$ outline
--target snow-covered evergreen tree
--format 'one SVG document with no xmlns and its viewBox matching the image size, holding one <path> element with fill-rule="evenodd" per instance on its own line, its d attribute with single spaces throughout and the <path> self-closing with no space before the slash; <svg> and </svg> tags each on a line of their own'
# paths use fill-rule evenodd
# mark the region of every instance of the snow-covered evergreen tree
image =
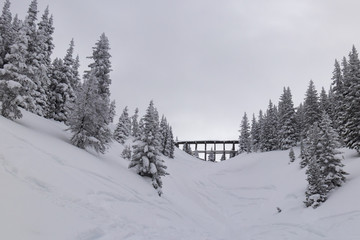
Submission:
<svg viewBox="0 0 360 240">
<path fill-rule="evenodd" d="M 269 101 L 269 105 L 265 116 L 263 119 L 263 124 L 261 134 L 261 150 L 264 151 L 271 151 L 275 150 L 279 148 L 278 137 L 278 116 L 277 109 L 275 105 L 273 105 L 271 101 Z"/>
<path fill-rule="evenodd" d="M 10 53 L 10 47 L 13 43 L 14 37 L 15 32 L 12 26 L 12 15 L 10 10 L 10 6 L 11 4 L 9 0 L 5 0 L 1 16 L 0 17 L 0 68 L 3 68 L 6 63 L 7 63 L 6 59 L 6 55 Z"/>
<path fill-rule="evenodd" d="M 324 88 L 323 86 L 320 94 L 319 105 L 319 110 L 322 112 L 326 112 L 329 116 L 330 112 L 330 109 L 331 111 L 330 106 L 329 97 Z"/>
<path fill-rule="evenodd" d="M 124 150 L 122 152 L 121 157 L 130 161 L 131 159 L 132 154 L 131 147 L 130 145 L 126 145 L 124 148 Z"/>
<path fill-rule="evenodd" d="M 307 172 L 309 184 L 306 193 L 306 199 L 305 204 L 308 206 L 313 206 L 314 208 L 318 206 L 327 199 L 328 193 L 336 187 L 340 187 L 346 178 L 345 176 L 347 173 L 343 171 L 343 165 L 340 159 L 336 155 L 340 153 L 340 152 L 336 150 L 340 145 L 337 132 L 332 128 L 332 124 L 329 116 L 324 112 L 323 112 L 320 124 L 315 123 L 310 130 L 311 131 L 308 135 L 307 144 L 305 150 L 307 152 L 310 159 Z"/>
<path fill-rule="evenodd" d="M 311 79 L 305 96 L 304 105 L 304 130 L 307 131 L 314 123 L 319 121 L 321 115 L 319 103 L 319 98 L 313 82 Z"/>
<path fill-rule="evenodd" d="M 37 24 L 36 23 L 38 10 L 37 9 L 37 0 L 32 0 L 28 9 L 27 15 L 24 22 L 24 27 L 28 41 L 28 45 L 26 61 L 27 66 L 32 69 L 27 71 L 27 76 L 35 83 L 36 87 L 30 92 L 35 102 L 35 108 L 31 111 L 41 116 L 46 115 L 48 99 L 47 91 L 49 83 L 48 74 L 49 58 L 47 58 L 48 54 L 44 52 L 48 47 L 46 43 L 47 38 L 44 31 L 38 32 Z"/>
<path fill-rule="evenodd" d="M 296 123 L 295 110 L 293 104 L 291 92 L 289 87 L 283 89 L 283 93 L 280 98 L 279 105 L 279 118 L 278 116 L 279 124 L 279 145 L 280 149 L 285 150 L 290 148 L 296 145 L 297 140 L 296 131 Z"/>
<path fill-rule="evenodd" d="M 250 153 L 251 151 L 251 143 L 250 132 L 250 128 L 248 120 L 247 115 L 248 114 L 244 113 L 241 125 L 239 141 L 239 153 L 244 153 L 242 152 Z"/>
<path fill-rule="evenodd" d="M 333 129 L 331 120 L 329 116 L 324 111 L 322 117 L 322 118 L 319 124 L 320 132 L 321 154 L 318 160 L 321 167 L 321 172 L 323 176 L 325 185 L 328 192 L 337 187 L 340 187 L 346 178 L 347 173 L 342 169 L 344 165 L 341 163 L 341 159 L 337 155 L 341 153 L 337 149 L 342 145 L 340 145 L 338 133 Z"/>
<path fill-rule="evenodd" d="M 360 89 L 360 63 L 357 50 L 354 45 L 350 54 L 349 53 L 349 58 L 346 75 L 344 75 L 344 109 L 345 115 L 343 123 L 345 128 L 344 131 L 344 139 L 346 146 L 352 149 L 355 149 L 360 152 L 360 99 L 359 95 Z"/>
<path fill-rule="evenodd" d="M 136 108 L 134 114 L 131 118 L 132 126 L 131 131 L 131 135 L 134 137 L 138 137 L 139 135 L 140 130 L 139 130 L 138 113 L 139 112 L 138 108 Z"/>
<path fill-rule="evenodd" d="M 26 65 L 27 47 L 28 43 L 24 29 L 21 27 L 14 42 L 10 47 L 10 53 L 6 55 L 4 69 L 0 69 L 0 91 L 1 111 L 1 115 L 10 119 L 22 118 L 22 115 L 18 107 L 20 106 L 27 110 L 32 110 L 34 107 L 34 101 L 30 94 L 29 94 L 35 86 L 34 82 L 25 74 L 31 69 Z"/>
<path fill-rule="evenodd" d="M 250 131 L 251 141 L 251 147 L 253 152 L 257 152 L 259 150 L 260 134 L 259 124 L 256 120 L 254 113 L 253 115 L 252 122 Z"/>
<path fill-rule="evenodd" d="M 169 156 L 170 158 L 174 158 L 176 156 L 174 155 L 175 149 L 175 144 L 174 137 L 173 133 L 172 128 L 173 127 L 169 126 L 169 131 L 168 138 L 169 140 L 167 142 L 167 147 L 169 150 Z M 198 158 L 198 155 L 197 156 Z"/>
<path fill-rule="evenodd" d="M 289 154 L 290 162 L 294 162 L 295 160 L 295 155 L 293 149 L 294 148 L 290 148 Z"/>
<path fill-rule="evenodd" d="M 158 115 L 154 106 L 153 101 L 151 101 L 149 106 L 143 119 L 143 128 L 140 135 L 136 139 L 135 143 L 133 146 L 133 153 L 129 168 L 135 167 L 138 174 L 142 176 L 146 176 L 151 178 L 153 186 L 158 192 L 160 197 L 162 193 L 162 182 L 161 177 L 167 175 L 166 168 L 164 161 L 160 157 L 160 148 L 159 135 L 160 133 L 159 128 Z"/>
<path fill-rule="evenodd" d="M 126 139 L 130 136 L 131 132 L 131 120 L 128 113 L 128 109 L 129 108 L 125 107 L 120 117 L 117 125 L 113 135 L 115 140 L 122 144 L 124 144 Z"/>
<path fill-rule="evenodd" d="M 102 97 L 98 93 L 98 87 L 97 80 L 95 77 L 91 77 L 84 82 L 83 86 L 79 89 L 73 110 L 68 118 L 69 129 L 73 134 L 71 141 L 74 145 L 80 148 L 93 147 L 97 152 L 104 153 L 111 141 L 111 133 L 107 122 L 109 111 L 108 101 L 104 101 Z"/>
</svg>

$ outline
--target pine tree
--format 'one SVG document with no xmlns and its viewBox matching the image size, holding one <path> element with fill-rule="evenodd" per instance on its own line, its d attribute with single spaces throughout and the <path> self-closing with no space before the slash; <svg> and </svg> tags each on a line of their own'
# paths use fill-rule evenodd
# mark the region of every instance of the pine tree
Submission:
<svg viewBox="0 0 360 240">
<path fill-rule="evenodd" d="M 251 144 L 250 133 L 249 128 L 250 130 L 248 119 L 246 113 L 244 113 L 244 114 L 241 125 L 239 141 L 239 153 L 244 153 L 242 152 L 250 153 L 251 151 Z"/>
<path fill-rule="evenodd" d="M 260 130 L 259 125 L 260 125 L 256 120 L 254 113 L 253 115 L 251 127 L 250 133 L 251 139 L 251 144 L 252 150 L 253 152 L 257 152 L 259 150 L 260 136 Z"/>
<path fill-rule="evenodd" d="M 328 192 L 337 187 L 340 187 L 346 178 L 347 173 L 341 169 L 345 166 L 341 163 L 341 159 L 336 156 L 341 153 L 336 149 L 341 146 L 339 141 L 339 137 L 336 131 L 333 129 L 331 120 L 329 116 L 323 111 L 322 119 L 319 125 L 320 130 L 321 154 L 318 160 L 321 168 L 320 168 L 324 179 L 324 183 Z"/>
<path fill-rule="evenodd" d="M 136 139 L 135 145 L 133 147 L 133 155 L 130 163 L 129 168 L 135 167 L 138 174 L 142 176 L 146 176 L 151 178 L 153 186 L 158 192 L 159 196 L 163 195 L 162 194 L 162 182 L 161 177 L 169 174 L 164 170 L 167 168 L 164 163 L 164 162 L 160 157 L 160 142 L 158 141 L 160 132 L 159 129 L 158 115 L 156 111 L 152 100 L 149 106 L 143 119 L 143 128 L 141 134 Z"/>
<path fill-rule="evenodd" d="M 55 58 L 50 69 L 50 75 L 49 96 L 49 101 L 48 106 L 47 117 L 59 121 L 63 122 L 67 121 L 68 116 L 70 113 L 67 107 L 70 102 L 73 103 L 72 100 L 75 94 L 73 90 L 70 86 L 67 78 L 65 74 L 64 67 L 63 59 Z"/>
<path fill-rule="evenodd" d="M 295 160 L 295 155 L 293 149 L 294 148 L 290 148 L 289 154 L 290 162 L 294 162 Z"/>
<path fill-rule="evenodd" d="M 306 94 L 304 102 L 304 130 L 307 131 L 314 123 L 319 121 L 321 112 L 320 113 L 319 98 L 313 82 L 311 79 L 306 93 Z"/>
<path fill-rule="evenodd" d="M 305 124 L 306 126 L 305 119 L 305 115 L 304 111 L 305 111 L 302 103 L 300 103 L 300 104 L 296 109 L 295 117 L 296 119 L 296 137 L 297 141 L 301 141 L 303 140 L 305 136 L 304 136 L 306 132 L 305 129 Z"/>
<path fill-rule="evenodd" d="M 132 156 L 131 146 L 130 145 L 126 145 L 123 151 L 122 152 L 121 157 L 130 161 Z"/>
<path fill-rule="evenodd" d="M 85 76 L 94 75 L 98 81 L 99 89 L 99 94 L 104 97 L 110 98 L 110 91 L 109 87 L 111 83 L 110 75 L 111 69 L 111 64 L 110 60 L 111 56 L 109 52 L 110 48 L 108 39 L 104 33 L 100 37 L 100 39 L 93 48 L 93 54 L 89 58 L 93 60 L 93 64 L 92 62 L 89 66 L 91 70 L 87 72 Z"/>
<path fill-rule="evenodd" d="M 69 129 L 73 134 L 70 141 L 76 146 L 84 149 L 88 147 L 94 148 L 96 152 L 104 153 L 111 141 L 111 133 L 106 121 L 108 118 L 109 110 L 108 101 L 104 101 L 102 97 L 98 93 L 98 85 L 95 76 L 85 80 L 83 87 L 79 89 L 73 110 L 68 118 Z"/>
<path fill-rule="evenodd" d="M 329 97 L 324 88 L 323 86 L 320 94 L 319 109 L 322 112 L 326 112 L 326 114 L 330 115 L 330 106 Z"/>
<path fill-rule="evenodd" d="M 168 135 L 169 133 L 167 119 L 166 119 L 163 114 L 160 124 L 160 139 L 161 149 L 161 153 L 166 156 L 169 156 L 169 149 L 165 148 L 167 147 Z"/>
<path fill-rule="evenodd" d="M 279 107 L 279 145 L 280 149 L 285 150 L 286 150 L 296 145 L 297 140 L 296 131 L 296 123 L 295 110 L 293 104 L 291 92 L 289 87 L 283 89 L 283 93 L 280 98 Z"/>
<path fill-rule="evenodd" d="M 266 115 L 263 119 L 263 129 L 261 133 L 261 150 L 264 151 L 272 151 L 278 149 L 279 145 L 278 140 L 278 118 L 277 109 L 275 105 L 273 105 L 271 101 L 269 101 L 269 105 L 267 110 Z"/>
<path fill-rule="evenodd" d="M 189 155 L 193 155 L 193 152 L 191 148 L 190 144 L 186 143 L 183 145 L 183 151 L 189 154 Z"/>
<path fill-rule="evenodd" d="M 317 162 L 315 158 L 311 158 L 308 168 L 306 171 L 308 184 L 305 194 L 306 195 L 306 199 L 304 202 L 306 206 L 306 207 L 310 207 L 317 208 L 321 203 L 326 201 L 327 200 L 327 196 L 326 191 L 323 180 L 321 176 L 320 167 Z"/>
<path fill-rule="evenodd" d="M 359 126 L 360 118 L 360 100 L 359 96 L 360 88 L 360 63 L 357 51 L 354 45 L 352 51 L 349 55 L 349 60 L 347 68 L 347 73 L 344 77 L 345 86 L 344 89 L 344 107 L 345 117 L 343 123 L 345 127 L 344 132 L 344 139 L 346 146 L 352 149 L 356 149 L 360 153 L 360 124 Z"/>
<path fill-rule="evenodd" d="M 170 158 L 174 158 L 176 156 L 174 155 L 175 149 L 175 145 L 173 133 L 171 125 L 169 128 L 168 140 L 169 138 L 168 142 L 169 156 Z"/>
<path fill-rule="evenodd" d="M 131 120 L 128 114 L 128 109 L 129 108 L 125 107 L 119 119 L 118 123 L 114 132 L 114 139 L 119 142 L 119 143 L 124 144 L 126 139 L 130 136 L 131 132 Z"/>
<path fill-rule="evenodd" d="M 136 107 L 134 115 L 131 117 L 132 121 L 130 122 L 132 122 L 132 126 L 131 131 L 132 131 L 131 135 L 134 137 L 138 137 L 139 135 L 139 130 L 140 132 L 139 128 L 138 115 L 139 110 Z"/>
<path fill-rule="evenodd" d="M 0 69 L 0 101 L 2 102 L 1 107 L 1 115 L 10 119 L 14 119 L 21 118 L 22 115 L 18 107 L 20 106 L 27 110 L 32 110 L 34 107 L 34 101 L 29 93 L 35 86 L 34 82 L 25 74 L 29 69 L 26 64 L 27 46 L 28 43 L 24 29 L 21 27 L 14 42 L 10 47 L 10 53 L 6 55 L 4 69 Z"/>
<path fill-rule="evenodd" d="M 330 118 L 325 112 L 323 112 L 320 124 L 315 123 L 310 130 L 307 141 L 306 150 L 305 150 L 310 158 L 307 171 L 307 179 L 309 184 L 306 193 L 306 200 L 305 202 L 306 206 L 318 207 L 322 202 L 326 201 L 329 192 L 335 188 L 340 187 L 345 180 L 345 176 L 347 173 L 342 170 L 343 165 L 340 159 L 335 156 L 341 152 L 336 150 L 340 145 L 338 139 L 338 135 L 331 125 L 332 125 Z"/>
<path fill-rule="evenodd" d="M 35 102 L 35 108 L 31 111 L 41 116 L 47 115 L 46 114 L 48 99 L 47 91 L 49 83 L 48 74 L 47 70 L 48 70 L 49 59 L 46 59 L 47 53 L 43 52 L 47 45 L 45 43 L 47 39 L 42 33 L 44 32 L 39 32 L 36 23 L 38 10 L 37 9 L 37 0 L 33 0 L 29 6 L 26 18 L 25 17 L 24 27 L 28 41 L 28 47 L 27 52 L 26 63 L 31 70 L 27 70 L 27 76 L 35 83 L 36 87 L 30 92 Z"/>
<path fill-rule="evenodd" d="M 5 0 L 5 1 L 0 19 L 0 68 L 3 68 L 6 63 L 7 63 L 5 59 L 6 55 L 10 53 L 10 47 L 13 43 L 15 33 L 12 26 L 12 15 L 10 11 L 10 6 L 11 4 L 9 0 Z"/>
</svg>

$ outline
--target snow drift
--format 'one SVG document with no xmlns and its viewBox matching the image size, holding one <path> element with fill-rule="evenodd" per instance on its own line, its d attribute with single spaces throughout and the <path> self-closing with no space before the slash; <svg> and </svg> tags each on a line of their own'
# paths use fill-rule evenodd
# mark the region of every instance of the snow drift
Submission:
<svg viewBox="0 0 360 240">
<path fill-rule="evenodd" d="M 121 239 L 170 239 L 198 240 L 205 239 L 277 239 L 327 239 L 360 239 L 360 191 L 360 163 L 358 153 L 344 149 L 344 170 L 351 174 L 344 186 L 331 193 L 328 200 L 317 209 L 305 208 L 303 203 L 306 186 L 305 170 L 300 170 L 298 159 L 289 165 L 288 151 L 279 151 L 264 153 L 242 154 L 232 159 L 219 163 L 204 162 L 193 158 L 178 149 L 174 159 L 165 159 L 170 175 L 163 178 L 163 196 L 159 197 L 148 179 L 138 176 L 132 169 L 128 169 L 128 161 L 120 157 L 124 146 L 114 142 L 108 152 L 104 155 L 82 150 L 70 144 L 70 137 L 63 124 L 41 118 L 23 111 L 24 116 L 21 120 L 13 121 L 0 117 L 0 190 L 1 194 L 0 207 L 0 239 L 61 239 L 98 240 Z M 295 155 L 300 154 L 295 148 Z"/>
</svg>

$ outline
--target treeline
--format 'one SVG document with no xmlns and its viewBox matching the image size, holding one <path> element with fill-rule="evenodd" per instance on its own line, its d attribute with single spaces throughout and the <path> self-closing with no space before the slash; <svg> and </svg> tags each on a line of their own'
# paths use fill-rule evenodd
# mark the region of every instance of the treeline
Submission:
<svg viewBox="0 0 360 240">
<path fill-rule="evenodd" d="M 298 107 L 294 107 L 290 88 L 284 88 L 277 106 L 270 101 L 266 112 L 260 110 L 257 118 L 253 115 L 251 127 L 246 112 L 241 123 L 239 153 L 263 151 L 283 150 L 290 149 L 290 158 L 294 160 L 292 146 L 301 145 L 300 164 L 301 168 L 306 168 L 307 179 L 309 184 L 306 193 L 305 206 L 317 207 L 326 200 L 329 192 L 342 185 L 346 178 L 347 173 L 342 170 L 343 166 L 341 159 L 337 156 L 340 152 L 335 149 L 342 147 L 346 147 L 360 151 L 360 63 L 357 50 L 354 45 L 347 58 L 343 57 L 341 64 L 336 59 L 331 83 L 328 93 L 323 87 L 319 95 L 312 80 L 309 84 L 304 101 Z"/>
<path fill-rule="evenodd" d="M 2 116 L 12 120 L 22 118 L 21 108 L 43 117 L 65 123 L 72 134 L 71 141 L 75 146 L 84 149 L 90 147 L 100 153 L 104 153 L 113 139 L 123 143 L 126 138 L 132 134 L 136 140 L 133 146 L 133 152 L 129 167 L 135 167 L 140 175 L 151 177 L 153 181 L 153 185 L 161 196 L 161 176 L 167 175 L 166 168 L 160 154 L 173 158 L 174 154 L 174 141 L 171 127 L 164 116 L 160 124 L 158 112 L 152 101 L 144 117 L 138 121 L 138 110 L 131 120 L 127 116 L 127 107 L 120 117 L 116 130 L 112 132 L 109 126 L 113 121 L 115 116 L 115 101 L 110 101 L 111 69 L 109 40 L 103 32 L 93 48 L 92 56 L 88 57 L 92 60 L 82 79 L 80 78 L 79 69 L 80 64 L 78 56 L 74 57 L 74 40 L 70 40 L 70 45 L 64 57 L 51 60 L 54 45 L 52 36 L 54 32 L 53 17 L 47 7 L 38 22 L 37 0 L 32 0 L 24 20 L 20 20 L 17 16 L 13 17 L 10 8 L 10 1 L 6 0 L 0 18 L 0 112 Z"/>
</svg>

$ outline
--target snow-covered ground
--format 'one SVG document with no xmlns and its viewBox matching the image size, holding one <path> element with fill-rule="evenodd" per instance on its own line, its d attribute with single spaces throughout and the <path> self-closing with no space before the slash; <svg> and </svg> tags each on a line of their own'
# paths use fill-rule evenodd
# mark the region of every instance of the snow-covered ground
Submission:
<svg viewBox="0 0 360 240">
<path fill-rule="evenodd" d="M 345 150 L 344 156 L 345 170 L 350 173 L 346 184 L 332 193 L 326 203 L 316 209 L 305 208 L 302 202 L 306 185 L 305 170 L 299 170 L 298 161 L 289 165 L 288 151 L 278 151 L 266 153 L 244 154 L 220 163 L 205 162 L 194 159 L 178 149 L 175 159 L 165 159 L 170 175 L 163 178 L 164 184 L 164 195 L 159 197 L 148 179 L 142 178 L 127 168 L 129 162 L 120 157 L 123 147 L 115 142 L 104 156 L 76 148 L 69 143 L 70 134 L 64 131 L 65 125 L 24 112 L 24 118 L 15 122 L 0 117 L 0 239 L 15 240 L 59 240 L 76 239 L 81 240 L 140 239 L 173 240 L 238 239 L 243 240 L 280 239 L 309 240 L 313 239 L 332 240 L 360 240 L 360 158 L 355 151 Z M 279 214 L 277 208 L 282 210 Z"/>
</svg>

